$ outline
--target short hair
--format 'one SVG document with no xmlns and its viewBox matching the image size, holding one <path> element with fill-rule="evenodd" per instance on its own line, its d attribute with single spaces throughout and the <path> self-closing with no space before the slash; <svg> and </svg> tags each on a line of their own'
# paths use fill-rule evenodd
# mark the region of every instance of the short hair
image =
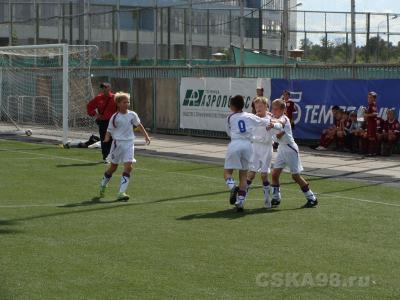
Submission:
<svg viewBox="0 0 400 300">
<path fill-rule="evenodd" d="M 334 106 L 330 109 L 334 110 L 338 110 L 341 108 L 337 105 Z"/>
<path fill-rule="evenodd" d="M 377 97 L 377 93 L 373 91 L 371 91 L 367 94 L 369 95 L 376 99 Z"/>
<path fill-rule="evenodd" d="M 244 100 L 243 96 L 239 95 L 235 95 L 235 96 L 231 98 L 229 104 L 238 110 L 242 110 L 244 107 Z"/>
<path fill-rule="evenodd" d="M 340 113 L 345 113 L 345 110 L 341 108 L 339 108 L 338 111 Z"/>
<path fill-rule="evenodd" d="M 290 91 L 286 90 L 284 90 L 282 94 L 283 95 L 288 94 L 290 96 L 291 95 Z"/>
<path fill-rule="evenodd" d="M 257 103 L 260 102 L 264 104 L 268 107 L 269 107 L 268 98 L 263 96 L 259 96 L 261 97 L 256 97 L 253 101 L 253 103 Z"/>
<path fill-rule="evenodd" d="M 100 88 L 111 88 L 111 84 L 107 82 L 103 82 L 100 84 Z"/>
<path fill-rule="evenodd" d="M 284 100 L 280 99 L 276 99 L 272 102 L 272 106 L 278 107 L 282 110 L 284 110 L 286 108 L 286 104 Z"/>
<path fill-rule="evenodd" d="M 115 101 L 118 105 L 121 101 L 122 103 L 122 100 L 127 99 L 129 102 L 130 98 L 130 94 L 128 93 L 121 92 L 117 92 L 115 95 Z"/>
</svg>

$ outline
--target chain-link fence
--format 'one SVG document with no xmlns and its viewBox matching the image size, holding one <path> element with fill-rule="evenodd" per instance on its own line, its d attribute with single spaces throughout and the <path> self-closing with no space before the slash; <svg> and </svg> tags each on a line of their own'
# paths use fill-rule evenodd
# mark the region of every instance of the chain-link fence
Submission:
<svg viewBox="0 0 400 300">
<path fill-rule="evenodd" d="M 71 44 L 93 44 L 99 47 L 101 60 L 97 64 L 112 65 L 137 65 L 168 64 L 173 64 L 175 60 L 188 60 L 190 51 L 194 60 L 205 60 L 210 63 L 233 63 L 230 45 L 240 46 L 240 16 L 239 1 L 206 0 L 156 1 L 125 1 L 75 0 L 71 1 L 57 0 L 0 0 L 0 45 L 20 45 L 65 42 Z M 289 50 L 303 50 L 303 62 L 344 63 L 350 62 L 351 33 L 350 12 L 303 11 L 296 0 L 289 0 L 289 27 L 288 46 Z M 395 14 L 357 12 L 356 17 L 356 54 L 357 62 L 390 63 L 398 62 L 400 55 L 400 18 Z M 265 55 L 274 56 L 282 54 L 283 0 L 271 0 L 253 1 L 247 0 L 245 4 L 244 17 L 244 44 L 246 48 L 262 51 Z"/>
</svg>

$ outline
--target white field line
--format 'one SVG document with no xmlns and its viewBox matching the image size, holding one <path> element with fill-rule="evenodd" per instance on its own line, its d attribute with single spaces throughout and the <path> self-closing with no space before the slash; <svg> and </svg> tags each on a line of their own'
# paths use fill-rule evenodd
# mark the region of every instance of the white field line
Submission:
<svg viewBox="0 0 400 300">
<path fill-rule="evenodd" d="M 3 158 L 8 161 L 11 160 L 54 160 L 57 158 L 53 158 L 39 157 L 24 157 L 16 158 L 18 157 L 14 157 L 10 158 Z"/>
<path fill-rule="evenodd" d="M 352 197 L 342 196 L 340 194 L 336 195 L 328 194 L 324 194 L 324 197 L 330 197 L 340 199 L 344 199 L 353 200 L 357 201 L 370 203 L 383 205 L 390 206 L 400 207 L 400 204 L 390 203 L 383 202 L 379 201 L 375 201 L 371 200 L 356 198 Z"/>
<path fill-rule="evenodd" d="M 46 158 L 50 158 L 66 160 L 82 162 L 91 163 L 96 163 L 96 161 L 80 159 L 73 158 L 61 156 L 50 155 L 30 152 L 26 151 L 14 150 L 4 149 L 0 149 L 0 150 L 5 151 L 16 153 L 20 153 L 34 155 Z M 367 203 L 369 203 L 395 207 L 400 207 L 400 204 L 389 203 L 385 202 L 370 200 L 352 197 L 343 196 L 337 192 L 338 195 L 325 194 L 322 196 L 326 197 L 337 198 L 341 198 Z M 193 174 L 177 172 L 172 171 L 172 172 L 166 171 L 162 173 L 174 174 L 184 176 L 188 176 L 206 179 L 213 180 L 214 183 L 216 179 L 215 177 Z M 136 170 L 139 170 L 153 172 L 159 172 L 161 171 L 142 168 L 136 168 Z M 285 190 L 294 191 L 298 190 L 288 188 Z"/>
</svg>

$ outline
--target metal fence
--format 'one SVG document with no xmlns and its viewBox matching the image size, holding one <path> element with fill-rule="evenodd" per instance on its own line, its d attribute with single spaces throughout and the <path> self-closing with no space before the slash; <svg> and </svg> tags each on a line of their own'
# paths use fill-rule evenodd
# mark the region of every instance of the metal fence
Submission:
<svg viewBox="0 0 400 300">
<path fill-rule="evenodd" d="M 255 78 L 259 77 L 270 78 L 303 79 L 396 79 L 400 78 L 400 64 L 357 64 L 353 65 L 349 64 L 310 64 L 292 65 L 246 66 L 242 68 L 238 66 L 201 66 L 203 65 L 189 67 L 185 66 L 165 66 L 131 67 L 127 66 L 121 67 L 92 67 L 93 76 L 102 77 L 136 79 L 134 78 L 148 79 L 169 78 L 194 77 L 242 77 Z"/>
<path fill-rule="evenodd" d="M 0 0 L 0 45 L 32 44 L 66 42 L 72 44 L 94 44 L 99 46 L 102 58 L 114 61 L 116 65 L 126 65 L 144 59 L 162 60 L 169 59 L 188 59 L 189 46 L 194 59 L 213 59 L 212 53 L 228 50 L 231 44 L 239 45 L 240 22 L 238 1 L 192 0 L 193 6 L 188 6 L 189 1 L 158 1 L 166 4 L 154 6 L 157 1 L 124 1 L 122 6 L 119 0 L 110 1 L 90 0 Z M 302 11 L 297 0 L 289 0 L 289 49 L 302 48 L 304 52 L 304 59 L 328 63 L 350 63 L 351 32 L 350 12 L 328 11 Z M 356 53 L 358 62 L 373 63 L 393 63 L 399 61 L 400 21 L 396 13 L 368 13 L 356 12 Z M 283 0 L 263 0 L 261 1 L 246 1 L 247 6 L 254 2 L 259 4 L 245 8 L 244 15 L 245 47 L 253 49 L 262 50 L 274 55 L 282 54 Z M 225 53 L 228 58 L 230 54 Z"/>
</svg>

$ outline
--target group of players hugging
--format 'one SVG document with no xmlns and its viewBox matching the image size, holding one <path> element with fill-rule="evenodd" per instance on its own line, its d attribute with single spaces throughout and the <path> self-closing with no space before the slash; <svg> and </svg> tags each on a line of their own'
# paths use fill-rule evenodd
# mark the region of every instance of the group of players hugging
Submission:
<svg viewBox="0 0 400 300">
<path fill-rule="evenodd" d="M 324 130 L 321 136 L 320 143 L 314 150 L 326 151 L 330 145 L 336 142 L 336 149 L 339 151 L 349 151 L 354 153 L 358 153 L 370 156 L 382 155 L 387 156 L 391 155 L 400 137 L 400 125 L 396 117 L 394 108 L 387 111 L 387 116 L 386 120 L 378 117 L 377 100 L 377 94 L 374 92 L 368 92 L 368 105 L 365 110 L 364 114 L 360 116 L 356 111 L 346 111 L 337 106 L 332 107 L 332 112 L 334 119 L 334 125 Z"/>
<path fill-rule="evenodd" d="M 270 110 L 268 98 L 262 96 L 262 89 L 260 86 L 257 90 L 257 96 L 252 103 L 253 113 L 244 112 L 244 98 L 239 94 L 230 99 L 230 108 L 231 112 L 226 121 L 226 130 L 231 139 L 226 154 L 224 168 L 224 178 L 230 191 L 229 201 L 239 213 L 243 211 L 245 202 L 256 173 L 260 173 L 263 185 L 263 198 L 265 208 L 279 207 L 281 201 L 280 178 L 282 171 L 286 166 L 290 170 L 293 180 L 298 184 L 306 199 L 306 203 L 301 207 L 308 208 L 315 207 L 318 203 L 316 196 L 311 190 L 308 183 L 301 175 L 303 169 L 299 154 L 299 148 L 293 137 L 291 121 L 288 114 L 294 105 L 289 99 L 287 92 L 280 98 L 273 101 Z M 272 171 L 270 170 L 274 143 L 279 143 Z M 237 169 L 239 174 L 238 185 L 234 180 L 233 173 Z M 271 184 L 269 180 L 269 173 L 271 173 Z"/>
</svg>

